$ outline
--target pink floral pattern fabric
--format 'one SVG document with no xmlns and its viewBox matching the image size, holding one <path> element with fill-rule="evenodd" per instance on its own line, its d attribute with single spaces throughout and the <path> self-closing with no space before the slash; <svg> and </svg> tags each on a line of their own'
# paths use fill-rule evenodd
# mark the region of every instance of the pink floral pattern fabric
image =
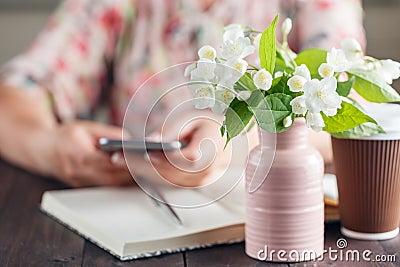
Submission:
<svg viewBox="0 0 400 267">
<path fill-rule="evenodd" d="M 291 17 L 294 21 L 294 28 L 290 41 L 295 51 L 311 47 L 320 47 L 328 49 L 333 46 L 339 46 L 340 40 L 345 37 L 355 37 L 363 46 L 365 41 L 362 23 L 361 0 L 254 0 L 250 1 L 236 0 L 217 0 L 205 9 L 198 0 L 66 0 L 53 14 L 46 26 L 33 42 L 27 51 L 13 59 L 1 69 L 1 81 L 14 87 L 37 92 L 45 91 L 50 104 L 60 121 L 67 121 L 78 117 L 91 117 L 100 106 L 105 103 L 111 107 L 109 117 L 114 124 L 121 124 L 125 110 L 131 97 L 145 80 L 160 70 L 175 64 L 195 60 L 197 48 L 205 44 L 214 44 L 220 41 L 223 25 L 230 23 L 242 23 L 262 31 L 270 22 L 276 14 L 280 13 L 280 23 L 286 17 Z M 145 99 L 141 102 L 145 105 L 150 101 Z M 153 93 L 149 91 L 149 100 Z"/>
</svg>

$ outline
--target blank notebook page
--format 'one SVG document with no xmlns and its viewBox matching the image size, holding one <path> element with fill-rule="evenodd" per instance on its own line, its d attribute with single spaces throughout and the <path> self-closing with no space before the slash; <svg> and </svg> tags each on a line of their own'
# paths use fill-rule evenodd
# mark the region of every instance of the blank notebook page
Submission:
<svg viewBox="0 0 400 267">
<path fill-rule="evenodd" d="M 173 207 L 175 211 L 183 222 L 182 226 L 177 224 L 138 187 L 122 188 L 92 188 L 50 191 L 45 193 L 42 200 L 42 209 L 103 247 L 109 248 L 113 251 L 123 251 L 126 244 L 138 243 L 155 240 L 160 240 L 183 236 L 232 225 L 243 224 L 244 220 L 244 185 L 242 181 L 229 194 L 220 200 L 202 207 L 192 208 L 183 208 Z M 209 203 L 212 199 L 203 190 L 176 190 L 162 191 L 167 200 L 172 199 L 183 202 L 187 199 L 199 203 Z"/>
</svg>

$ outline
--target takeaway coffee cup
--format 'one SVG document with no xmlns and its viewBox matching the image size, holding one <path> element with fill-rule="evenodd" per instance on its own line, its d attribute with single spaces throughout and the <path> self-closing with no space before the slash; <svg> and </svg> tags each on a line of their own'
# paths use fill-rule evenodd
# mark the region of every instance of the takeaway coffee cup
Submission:
<svg viewBox="0 0 400 267">
<path fill-rule="evenodd" d="M 367 113 L 377 120 L 387 133 L 356 139 L 342 139 L 332 138 L 332 143 L 339 195 L 339 209 L 342 226 L 341 230 L 343 235 L 352 238 L 364 240 L 381 240 L 393 238 L 399 234 L 400 214 L 400 105 L 390 104 L 369 104 L 365 106 Z"/>
</svg>

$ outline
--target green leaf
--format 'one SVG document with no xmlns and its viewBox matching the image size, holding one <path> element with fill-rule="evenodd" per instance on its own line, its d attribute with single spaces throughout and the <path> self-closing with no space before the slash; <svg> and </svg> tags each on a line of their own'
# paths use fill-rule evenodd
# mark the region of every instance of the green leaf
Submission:
<svg viewBox="0 0 400 267">
<path fill-rule="evenodd" d="M 386 133 L 383 128 L 379 125 L 375 124 L 376 123 L 367 122 L 353 128 L 349 130 L 342 132 L 335 133 L 331 133 L 331 135 L 337 138 L 345 138 L 349 139 L 350 138 L 354 138 L 370 136 L 381 133 Z"/>
<path fill-rule="evenodd" d="M 220 128 L 221 137 L 222 136 L 224 136 L 226 131 L 226 124 L 225 126 L 224 122 Z"/>
<path fill-rule="evenodd" d="M 283 126 L 283 120 L 292 113 L 292 109 L 290 103 L 293 97 L 280 93 L 275 93 L 265 97 L 265 101 L 261 101 L 257 107 L 252 107 L 250 108 L 253 112 L 260 127 L 265 130 L 271 132 L 282 132 L 288 129 Z"/>
<path fill-rule="evenodd" d="M 238 91 L 252 91 L 257 90 L 257 88 L 254 84 L 253 80 L 250 74 L 246 72 L 234 85 L 234 89 Z"/>
<path fill-rule="evenodd" d="M 348 81 L 342 82 L 338 82 L 337 89 L 337 93 L 341 96 L 347 97 L 348 96 L 353 85 L 355 81 L 355 77 L 353 75 Z"/>
<path fill-rule="evenodd" d="M 346 97 L 346 101 L 348 102 L 363 112 L 365 112 L 365 111 L 364 107 L 359 104 L 356 100 L 348 97 Z"/>
<path fill-rule="evenodd" d="M 274 79 L 271 87 L 268 91 L 269 94 L 280 93 L 286 93 L 287 91 L 291 92 L 290 91 L 287 85 L 288 77 L 286 76 L 282 76 Z"/>
<path fill-rule="evenodd" d="M 253 91 L 248 99 L 245 101 L 249 107 L 257 107 L 262 100 L 264 99 L 265 95 L 265 91 L 258 89 L 254 91 Z"/>
<path fill-rule="evenodd" d="M 276 71 L 274 72 L 284 72 L 288 67 L 286 65 L 281 59 L 277 58 L 276 57 L 276 62 L 274 70 Z M 292 70 L 291 71 L 292 73 Z"/>
<path fill-rule="evenodd" d="M 273 74 L 275 66 L 276 56 L 276 26 L 278 19 L 278 15 L 277 15 L 272 22 L 268 28 L 263 31 L 260 41 L 259 51 L 260 59 L 260 63 L 261 67 Z"/>
<path fill-rule="evenodd" d="M 359 94 L 368 101 L 380 103 L 389 102 L 393 102 L 400 101 L 400 97 L 398 93 L 377 74 L 367 70 L 357 69 L 353 69 L 347 73 L 354 75 L 356 79 L 353 87 L 357 92 Z"/>
<path fill-rule="evenodd" d="M 312 76 L 313 77 L 317 77 L 319 76 L 318 71 L 318 69 L 321 64 L 326 62 L 327 51 L 321 49 L 315 48 L 311 48 L 313 49 L 309 49 L 305 50 L 298 54 L 298 55 L 295 59 L 296 64 L 298 65 L 305 64 L 308 68 L 309 69 Z"/>
<path fill-rule="evenodd" d="M 251 130 L 255 125 L 255 120 L 251 120 L 247 127 L 246 128 L 246 132 L 250 132 Z"/>
<path fill-rule="evenodd" d="M 276 52 L 276 56 L 275 71 L 276 72 L 278 71 L 283 72 L 288 71 L 286 72 L 292 73 L 293 71 L 292 66 L 291 68 L 290 62 L 286 62 L 285 58 L 283 57 L 281 53 L 277 50 Z"/>
<path fill-rule="evenodd" d="M 321 113 L 323 117 L 325 124 L 324 131 L 331 133 L 343 132 L 353 128 L 367 122 L 370 122 L 376 124 L 378 123 L 375 120 L 364 113 L 353 105 L 346 102 L 342 102 L 342 108 L 338 110 L 337 114 L 335 116 L 327 117 L 325 114 Z"/>
<path fill-rule="evenodd" d="M 225 120 L 223 126 L 223 131 L 221 128 L 221 133 L 224 134 L 226 133 L 227 137 L 226 144 L 228 144 L 230 140 L 240 134 L 249 122 L 253 116 L 253 113 L 249 109 L 247 104 L 245 101 L 241 101 L 235 98 L 231 103 L 225 114 Z"/>
<path fill-rule="evenodd" d="M 278 57 L 276 58 L 283 62 L 289 71 L 287 72 L 292 73 L 297 64 L 294 61 L 294 60 L 297 56 L 297 54 L 291 50 L 287 43 L 285 44 L 280 44 L 278 41 L 276 45 L 277 52 L 276 56 Z"/>
</svg>

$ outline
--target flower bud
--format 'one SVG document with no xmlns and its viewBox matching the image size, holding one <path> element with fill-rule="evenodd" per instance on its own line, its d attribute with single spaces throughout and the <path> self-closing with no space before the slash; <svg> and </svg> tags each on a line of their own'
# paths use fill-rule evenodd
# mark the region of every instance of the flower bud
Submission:
<svg viewBox="0 0 400 267">
<path fill-rule="evenodd" d="M 292 117 L 290 114 L 289 116 L 285 117 L 283 121 L 283 125 L 286 129 L 287 128 L 291 126 L 293 122 Z"/>
<path fill-rule="evenodd" d="M 282 24 L 282 30 L 283 36 L 287 36 L 290 32 L 292 28 L 292 20 L 290 18 L 286 18 Z"/>
</svg>

